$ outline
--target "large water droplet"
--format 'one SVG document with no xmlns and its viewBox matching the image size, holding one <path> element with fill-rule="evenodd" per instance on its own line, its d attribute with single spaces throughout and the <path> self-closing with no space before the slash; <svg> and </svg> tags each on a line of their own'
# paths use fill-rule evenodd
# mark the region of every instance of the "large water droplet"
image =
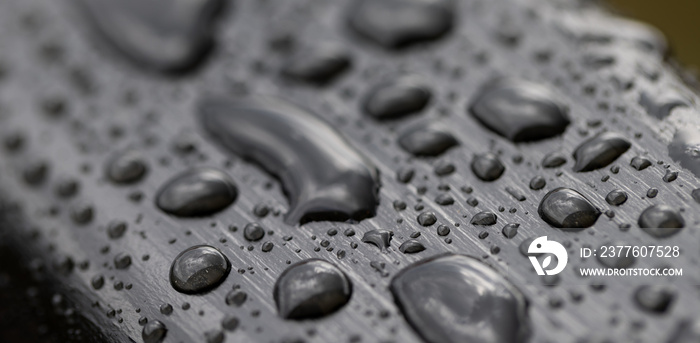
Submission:
<svg viewBox="0 0 700 343">
<path fill-rule="evenodd" d="M 212 32 L 213 19 L 225 2 L 221 0 L 203 0 L 199 1 L 181 0 L 122 0 L 118 1 L 106 0 L 78 0 L 77 4 L 96 34 L 109 43 L 112 47 L 139 65 L 161 72 L 177 72 L 190 69 L 198 64 L 210 49 L 213 43 Z"/>
<path fill-rule="evenodd" d="M 429 156 L 433 157 L 441 154 L 450 148 L 459 144 L 458 142 L 450 132 L 434 126 L 428 125 L 420 125 L 408 129 L 401 134 L 398 140 L 400 147 L 404 150 L 416 156 Z"/>
<path fill-rule="evenodd" d="M 544 221 L 553 226 L 568 231 L 578 231 L 577 229 L 588 228 L 594 224 L 601 213 L 590 201 L 577 191 L 567 188 L 556 188 L 545 195 L 540 204 L 538 210 L 539 215 Z"/>
<path fill-rule="evenodd" d="M 211 168 L 201 168 L 186 171 L 173 177 L 164 185 L 160 189 L 156 197 L 156 205 L 162 210 L 173 215 L 184 217 L 196 217 L 209 215 L 223 210 L 236 200 L 238 192 L 234 183 L 225 173 Z"/>
<path fill-rule="evenodd" d="M 644 210 L 641 214 L 638 220 L 638 225 L 643 229 L 652 229 L 665 228 L 669 229 L 678 228 L 683 228 L 685 223 L 683 218 L 680 213 L 669 206 L 665 205 L 653 205 Z M 677 230 L 643 230 L 646 232 L 654 236 L 661 235 L 665 237 L 666 236 L 674 234 Z"/>
<path fill-rule="evenodd" d="M 297 320 L 322 317 L 338 310 L 348 302 L 352 293 L 352 284 L 345 274 L 334 265 L 322 260 L 311 259 L 295 264 L 284 271 L 277 280 L 274 289 L 274 297 L 279 313 L 283 318 Z"/>
<path fill-rule="evenodd" d="M 605 167 L 615 161 L 621 155 L 629 149 L 631 145 L 629 141 L 619 134 L 611 132 L 603 132 L 587 140 L 577 147 L 573 154 L 576 163 L 572 170 L 579 172 L 584 172 L 591 171 Z"/>
<path fill-rule="evenodd" d="M 426 41 L 434 40 L 440 38 L 452 29 L 454 11 L 451 1 L 443 0 L 359 0 L 354 2 L 349 6 L 348 23 L 354 32 L 374 43 L 389 49 L 395 49 Z"/>
<path fill-rule="evenodd" d="M 206 245 L 197 245 L 189 248 L 180 253 L 173 261 L 170 271 L 170 281 L 172 286 L 178 291 L 184 293 L 197 293 L 209 290 L 219 285 L 227 276 L 231 268 L 229 260 L 216 248 Z"/>
<path fill-rule="evenodd" d="M 256 162 L 271 174 L 279 178 L 290 202 L 290 209 L 285 217 L 286 223 L 303 223 L 314 220 L 325 220 L 344 221 L 349 219 L 358 220 L 374 216 L 378 203 L 379 175 L 372 163 L 354 148 L 332 127 L 309 112 L 283 101 L 271 98 L 257 98 L 241 100 L 231 100 L 220 98 L 210 98 L 200 102 L 200 119 L 205 130 L 217 143 L 228 151 Z"/>
<path fill-rule="evenodd" d="M 479 121 L 488 128 L 502 136 L 514 142 L 531 141 L 546 139 L 563 133 L 570 122 L 566 115 L 566 107 L 557 100 L 557 96 L 548 88 L 528 81 L 511 79 L 498 79 L 485 85 L 473 101 L 469 108 L 469 112 Z"/>
<path fill-rule="evenodd" d="M 529 334 L 529 324 L 527 318 L 527 305 L 524 297 L 517 288 L 490 267 L 475 259 L 460 255 L 444 255 L 425 260 L 407 267 L 394 277 L 390 285 L 391 291 L 401 311 L 411 325 L 425 341 L 433 343 L 472 342 L 524 342 Z"/>
</svg>

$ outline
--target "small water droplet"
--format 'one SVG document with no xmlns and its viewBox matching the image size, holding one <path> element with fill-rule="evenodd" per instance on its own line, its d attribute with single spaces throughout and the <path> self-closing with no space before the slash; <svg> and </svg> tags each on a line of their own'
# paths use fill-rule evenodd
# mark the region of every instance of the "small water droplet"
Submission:
<svg viewBox="0 0 700 343">
<path fill-rule="evenodd" d="M 390 245 L 391 239 L 393 235 L 393 232 L 388 230 L 372 230 L 367 232 L 363 235 L 362 242 L 373 244 L 381 249 L 381 251 L 385 251 Z"/>
<path fill-rule="evenodd" d="M 619 206 L 626 202 L 628 198 L 628 196 L 626 192 L 619 190 L 614 190 L 610 192 L 609 192 L 606 197 L 606 202 L 607 202 L 611 205 L 615 206 Z"/>
<path fill-rule="evenodd" d="M 189 248 L 180 253 L 173 261 L 170 271 L 170 281 L 172 286 L 178 291 L 184 293 L 199 293 L 213 288 L 219 285 L 227 276 L 231 268 L 229 260 L 217 249 L 213 247 L 205 245 L 197 245 Z"/>
<path fill-rule="evenodd" d="M 412 254 L 420 252 L 425 250 L 426 249 L 424 245 L 418 241 L 416 240 L 407 240 L 400 245 L 399 250 L 401 252 L 405 254 Z"/>
<path fill-rule="evenodd" d="M 544 221 L 553 226 L 568 231 L 574 231 L 592 226 L 600 215 L 600 211 L 594 207 L 592 203 L 581 194 L 573 189 L 565 188 L 556 188 L 545 195 L 540 204 L 538 210 L 539 215 Z"/>
<path fill-rule="evenodd" d="M 419 112 L 424 109 L 432 97 L 432 93 L 430 89 L 422 80 L 415 76 L 403 76 L 398 78 L 389 80 L 378 84 L 369 90 L 363 101 L 364 111 L 372 117 L 378 120 L 385 120 L 401 118 L 411 114 Z"/>
<path fill-rule="evenodd" d="M 157 320 L 153 320 L 148 322 L 142 329 L 142 338 L 145 343 L 159 343 L 163 341 L 167 333 L 167 329 L 165 325 L 161 322 Z"/>
<path fill-rule="evenodd" d="M 224 173 L 215 169 L 207 168 L 200 168 L 186 171 L 175 176 L 160 188 L 156 197 L 156 204 L 162 211 L 181 217 L 193 217 L 206 216 L 221 211 L 233 203 L 237 199 L 238 191 L 232 180 Z"/>
<path fill-rule="evenodd" d="M 131 184 L 137 182 L 143 178 L 147 171 L 146 163 L 140 153 L 134 150 L 127 150 L 117 154 L 109 159 L 106 166 L 106 175 L 108 179 L 117 184 Z"/>
<path fill-rule="evenodd" d="M 478 213 L 474 215 L 470 221 L 471 224 L 474 225 L 486 226 L 495 225 L 497 222 L 497 217 L 495 213 L 488 211 L 484 211 Z"/>
<path fill-rule="evenodd" d="M 397 142 L 401 148 L 415 156 L 437 156 L 443 153 L 449 149 L 459 144 L 452 134 L 447 131 L 432 125 L 419 125 L 402 132 Z"/>
<path fill-rule="evenodd" d="M 483 181 L 489 182 L 497 180 L 504 173 L 505 169 L 504 165 L 500 161 L 497 156 L 491 153 L 484 153 L 486 154 L 475 155 L 471 163 L 471 168 L 474 173 L 477 177 Z"/>
</svg>

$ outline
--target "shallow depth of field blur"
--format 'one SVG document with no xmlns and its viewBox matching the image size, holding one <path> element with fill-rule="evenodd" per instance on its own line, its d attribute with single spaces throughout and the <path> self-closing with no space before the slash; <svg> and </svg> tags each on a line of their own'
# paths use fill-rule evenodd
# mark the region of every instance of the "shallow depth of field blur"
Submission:
<svg viewBox="0 0 700 343">
<path fill-rule="evenodd" d="M 646 22 L 658 28 L 666 35 L 674 55 L 677 59 L 688 67 L 696 70 L 700 69 L 700 24 L 697 20 L 700 16 L 700 0 L 606 0 L 619 14 Z"/>
</svg>

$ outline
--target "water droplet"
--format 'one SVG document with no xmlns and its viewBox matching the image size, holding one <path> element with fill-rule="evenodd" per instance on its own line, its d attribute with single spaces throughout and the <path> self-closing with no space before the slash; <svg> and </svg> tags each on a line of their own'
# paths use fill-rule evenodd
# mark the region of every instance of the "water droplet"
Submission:
<svg viewBox="0 0 700 343">
<path fill-rule="evenodd" d="M 227 305 L 232 306 L 237 306 L 239 307 L 243 305 L 247 299 L 247 293 L 241 291 L 231 290 L 226 296 L 225 301 Z"/>
<path fill-rule="evenodd" d="M 426 342 L 523 342 L 529 335 L 526 300 L 519 290 L 502 276 L 488 266 L 475 259 L 460 255 L 444 255 L 425 260 L 407 267 L 394 277 L 390 285 L 390 289 L 404 317 Z"/>
<path fill-rule="evenodd" d="M 635 169 L 639 171 L 643 170 L 647 168 L 652 165 L 651 161 L 645 158 L 640 156 L 636 156 L 631 160 L 630 165 Z"/>
<path fill-rule="evenodd" d="M 688 100 L 677 91 L 663 91 L 662 89 L 661 93 L 650 94 L 646 91 L 642 91 L 639 98 L 639 104 L 644 107 L 647 113 L 661 120 L 669 116 L 673 109 L 677 107 L 688 107 Z"/>
<path fill-rule="evenodd" d="M 394 232 L 387 230 L 372 230 L 367 232 L 363 235 L 362 242 L 372 244 L 380 248 L 381 251 L 385 251 L 390 246 L 390 242 Z"/>
<path fill-rule="evenodd" d="M 668 343 L 692 343 L 700 341 L 700 320 L 695 319 L 693 320 L 683 320 L 679 323 L 677 328 L 668 341 Z"/>
<path fill-rule="evenodd" d="M 491 153 L 484 153 L 486 154 L 475 155 L 471 163 L 471 168 L 474 173 L 477 177 L 483 181 L 489 182 L 497 180 L 504 173 L 505 169 L 504 165 L 500 161 L 497 156 Z"/>
<path fill-rule="evenodd" d="M 518 231 L 520 224 L 516 223 L 510 223 L 508 224 L 507 224 L 503 227 L 502 232 L 505 237 L 510 239 L 511 238 L 515 237 Z"/>
<path fill-rule="evenodd" d="M 363 101 L 364 112 L 376 119 L 381 120 L 395 119 L 419 112 L 424 109 L 432 97 L 432 93 L 428 85 L 416 76 L 403 76 L 380 83 L 370 89 Z"/>
<path fill-rule="evenodd" d="M 430 156 L 432 157 L 440 155 L 449 149 L 459 144 L 452 134 L 445 130 L 431 125 L 419 125 L 402 132 L 397 142 L 401 148 L 407 152 L 415 156 Z"/>
<path fill-rule="evenodd" d="M 124 269 L 128 268 L 131 264 L 131 256 L 125 253 L 118 253 L 114 258 L 114 265 L 116 269 Z"/>
<path fill-rule="evenodd" d="M 257 241 L 263 238 L 265 234 L 265 232 L 263 228 L 257 223 L 248 223 L 244 228 L 244 238 L 249 241 Z"/>
<path fill-rule="evenodd" d="M 213 30 L 214 18 L 225 2 L 221 0 L 192 1 L 186 0 L 171 1 L 163 0 L 148 1 L 130 0 L 119 1 L 103 0 L 79 0 L 77 5 L 95 32 L 115 49 L 137 64 L 161 72 L 174 72 L 191 69 L 204 59 L 213 44 Z"/>
<path fill-rule="evenodd" d="M 223 343 L 225 338 L 225 334 L 220 330 L 211 330 L 204 333 L 206 343 Z"/>
<path fill-rule="evenodd" d="M 219 285 L 227 276 L 231 268 L 229 260 L 217 249 L 213 247 L 205 245 L 197 245 L 189 248 L 180 253 L 173 261 L 170 271 L 170 281 L 172 286 L 178 291 L 184 293 L 197 293 L 209 290 Z"/>
<path fill-rule="evenodd" d="M 611 205 L 615 206 L 619 206 L 626 202 L 628 198 L 628 196 L 626 192 L 619 190 L 614 190 L 610 192 L 609 192 L 606 197 L 606 201 Z"/>
<path fill-rule="evenodd" d="M 172 314 L 173 310 L 173 306 L 169 304 L 166 303 L 161 305 L 159 311 L 160 309 L 161 314 L 168 315 Z"/>
<path fill-rule="evenodd" d="M 146 163 L 144 161 L 140 153 L 134 150 L 127 150 L 122 152 L 121 152 L 109 159 L 106 166 L 106 175 L 108 179 L 117 184 L 129 184 L 137 182 L 143 178 L 147 171 Z"/>
<path fill-rule="evenodd" d="M 232 180 L 224 173 L 215 169 L 207 168 L 200 168 L 186 171 L 175 176 L 160 188 L 156 197 L 156 203 L 159 208 L 167 213 L 181 217 L 193 217 L 206 216 L 221 211 L 233 203 L 237 199 L 238 191 Z"/>
<path fill-rule="evenodd" d="M 355 33 L 376 44 L 388 49 L 396 49 L 428 41 L 436 40 L 450 31 L 453 25 L 454 8 L 451 1 L 439 0 L 432 1 L 410 0 L 399 1 L 395 0 L 360 0 L 349 6 L 348 19 L 348 24 Z"/>
<path fill-rule="evenodd" d="M 441 194 L 436 197 L 435 202 L 439 205 L 444 206 L 448 206 L 454 204 L 454 198 L 448 194 Z"/>
<path fill-rule="evenodd" d="M 678 172 L 669 170 L 666 170 L 665 174 L 662 179 L 663 179 L 663 181 L 668 183 L 676 180 L 678 176 Z"/>
<path fill-rule="evenodd" d="M 230 314 L 226 314 L 221 323 L 223 328 L 228 331 L 233 331 L 237 329 L 240 323 L 239 318 L 234 315 Z"/>
<path fill-rule="evenodd" d="M 286 61 L 282 69 L 282 73 L 291 78 L 315 84 L 324 84 L 330 82 L 344 71 L 350 67 L 351 62 L 349 54 L 343 49 L 338 46 L 327 44 L 309 47 L 301 49 L 294 53 L 290 59 Z"/>
<path fill-rule="evenodd" d="M 546 185 L 546 180 L 542 177 L 540 176 L 536 176 L 531 179 L 529 185 L 532 190 L 539 190 L 545 187 Z"/>
<path fill-rule="evenodd" d="M 400 245 L 399 250 L 401 252 L 405 254 L 412 254 L 420 252 L 425 250 L 426 249 L 424 245 L 418 241 L 416 240 L 407 240 Z"/>
<path fill-rule="evenodd" d="M 322 317 L 336 311 L 345 305 L 350 299 L 352 292 L 352 284 L 345 274 L 334 265 L 322 260 L 311 259 L 294 264 L 284 271 L 277 280 L 274 289 L 274 297 L 279 313 L 283 318 L 297 320 Z"/>
<path fill-rule="evenodd" d="M 616 133 L 608 132 L 603 132 L 587 140 L 576 148 L 573 155 L 576 162 L 573 170 L 577 172 L 584 172 L 591 171 L 605 167 L 613 162 L 631 147 L 631 143 L 622 136 Z"/>
<path fill-rule="evenodd" d="M 439 236 L 446 236 L 449 234 L 451 230 L 450 229 L 447 225 L 439 225 L 436 231 Z"/>
<path fill-rule="evenodd" d="M 675 292 L 671 287 L 663 285 L 643 285 L 636 290 L 634 296 L 636 302 L 642 309 L 650 312 L 659 313 L 666 312 L 676 296 Z"/>
<path fill-rule="evenodd" d="M 588 228 L 594 224 L 601 213 L 590 201 L 577 191 L 567 188 L 556 188 L 545 195 L 540 204 L 538 210 L 539 215 L 544 221 L 553 226 L 568 231 L 578 231 L 578 229 Z"/>
<path fill-rule="evenodd" d="M 437 222 L 437 218 L 434 213 L 430 212 L 422 212 L 417 218 L 417 220 L 420 225 L 427 227 L 432 225 L 436 223 Z"/>
<path fill-rule="evenodd" d="M 497 222 L 497 217 L 495 213 L 487 211 L 483 211 L 478 213 L 473 216 L 470 222 L 473 225 L 477 225 L 486 226 L 495 225 Z"/>
<path fill-rule="evenodd" d="M 603 265 L 609 268 L 627 268 L 631 266 L 635 263 L 636 259 L 632 254 L 601 254 L 596 255 L 598 261 Z M 624 242 L 614 241 L 612 242 L 605 242 L 602 246 L 628 246 L 630 245 Z M 597 251 L 603 251 L 600 247 Z"/>
<path fill-rule="evenodd" d="M 127 230 L 127 223 L 126 223 L 122 221 L 111 221 L 107 226 L 107 233 L 109 238 L 112 239 L 117 239 L 122 237 Z"/>
<path fill-rule="evenodd" d="M 562 134 L 570 122 L 566 115 L 566 107 L 556 100 L 557 96 L 549 89 L 541 85 L 524 80 L 506 79 L 498 79 L 487 84 L 483 87 L 470 106 L 469 111 L 475 118 L 485 126 L 500 135 L 516 142 L 541 140 Z"/>
<path fill-rule="evenodd" d="M 206 131 L 217 143 L 228 151 L 256 162 L 281 181 L 284 191 L 289 196 L 290 208 L 284 219 L 288 223 L 303 223 L 314 220 L 344 221 L 349 219 L 358 220 L 374 216 L 378 202 L 379 179 L 378 172 L 371 162 L 356 150 L 333 128 L 309 112 L 283 101 L 271 98 L 261 98 L 242 100 L 230 100 L 219 98 L 210 98 L 200 102 L 200 118 Z"/>
<path fill-rule="evenodd" d="M 103 276 L 101 275 L 95 275 L 91 280 L 91 284 L 94 289 L 97 290 L 101 289 L 104 285 L 105 281 Z"/>
<path fill-rule="evenodd" d="M 665 205 L 653 205 L 644 210 L 641 214 L 638 220 L 638 224 L 640 228 L 684 228 L 685 223 L 680 213 L 669 206 Z M 654 236 L 657 234 L 663 234 L 663 232 L 672 234 L 676 232 L 659 230 L 644 230 L 648 233 Z"/>
<path fill-rule="evenodd" d="M 541 164 L 543 168 L 556 168 L 561 166 L 565 164 L 566 160 L 565 156 L 558 152 L 554 152 L 549 154 L 544 157 Z"/>
<path fill-rule="evenodd" d="M 145 343 L 159 343 L 163 341 L 167 333 L 167 329 L 165 325 L 161 322 L 157 320 L 153 320 L 148 322 L 142 329 L 142 338 Z"/>
</svg>

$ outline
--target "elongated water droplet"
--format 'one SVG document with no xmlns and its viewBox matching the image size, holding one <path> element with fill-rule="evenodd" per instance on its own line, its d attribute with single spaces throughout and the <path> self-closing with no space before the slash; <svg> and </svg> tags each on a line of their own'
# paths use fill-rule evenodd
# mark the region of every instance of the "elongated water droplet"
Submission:
<svg viewBox="0 0 700 343">
<path fill-rule="evenodd" d="M 459 144 L 452 134 L 445 130 L 431 125 L 420 125 L 411 128 L 401 134 L 398 141 L 400 147 L 407 152 L 415 156 L 437 156 L 443 153 L 447 150 Z"/>
<path fill-rule="evenodd" d="M 468 111 L 480 122 L 489 129 L 510 140 L 516 142 L 541 140 L 562 134 L 566 129 L 570 122 L 566 114 L 566 107 L 557 100 L 557 95 L 547 88 L 538 84 L 523 80 L 509 79 L 499 79 L 486 84 L 472 102 Z"/>
<path fill-rule="evenodd" d="M 345 274 L 334 265 L 322 260 L 313 259 L 300 262 L 291 266 L 282 273 L 276 282 L 273 294 L 280 316 L 286 319 L 298 320 L 323 317 L 340 309 L 349 301 L 352 293 L 352 284 Z"/>
<path fill-rule="evenodd" d="M 381 120 L 395 119 L 419 112 L 424 109 L 432 97 L 432 93 L 428 85 L 416 76 L 403 76 L 383 82 L 373 87 L 368 92 L 363 101 L 364 112 L 376 119 Z"/>
<path fill-rule="evenodd" d="M 225 2 L 221 0 L 204 0 L 200 1 L 178 0 L 122 0 L 118 1 L 104 0 L 77 0 L 77 4 L 96 34 L 111 45 L 115 49 L 137 64 L 161 72 L 177 72 L 190 69 L 199 63 L 210 49 L 213 42 L 212 33 L 213 19 Z"/>
<path fill-rule="evenodd" d="M 529 334 L 529 324 L 527 320 L 527 305 L 524 297 L 517 288 L 490 267 L 475 259 L 460 255 L 444 255 L 425 260 L 407 267 L 392 279 L 390 289 L 402 313 L 409 323 L 426 342 L 436 343 L 479 342 L 524 342 Z"/>
<path fill-rule="evenodd" d="M 311 113 L 283 101 L 271 98 L 257 98 L 241 100 L 230 100 L 222 98 L 211 98 L 200 101 L 200 119 L 205 130 L 215 142 L 230 152 L 254 161 L 280 180 L 290 203 L 290 209 L 284 218 L 287 223 L 303 223 L 314 220 L 344 221 L 349 219 L 358 220 L 374 216 L 378 202 L 379 179 L 378 172 L 374 165 L 354 148 L 334 129 Z"/>
<path fill-rule="evenodd" d="M 453 6 L 451 1 L 441 0 L 424 1 L 420 0 L 359 0 L 349 5 L 348 22 L 351 29 L 359 35 L 376 44 L 389 49 L 396 49 L 422 42 L 438 39 L 451 30 L 453 23 Z"/>
<path fill-rule="evenodd" d="M 206 216 L 221 211 L 233 203 L 237 199 L 238 191 L 232 180 L 224 173 L 218 170 L 209 168 L 201 168 L 186 171 L 171 178 L 166 184 L 161 187 L 156 196 L 156 205 L 165 212 L 181 217 L 193 217 Z"/>
<path fill-rule="evenodd" d="M 331 81 L 349 67 L 351 62 L 349 54 L 343 49 L 336 45 L 325 45 L 314 46 L 299 50 L 286 62 L 281 72 L 288 77 L 310 83 L 321 84 L 327 83 Z"/>
<path fill-rule="evenodd" d="M 420 252 L 425 250 L 426 249 L 424 245 L 418 241 L 416 240 L 407 240 L 400 245 L 399 250 L 401 252 L 405 254 L 412 254 Z"/>
<path fill-rule="evenodd" d="M 644 210 L 641 214 L 638 220 L 638 224 L 640 228 L 644 229 L 665 228 L 670 229 L 677 228 L 675 229 L 684 228 L 685 222 L 680 213 L 669 206 L 665 205 L 653 205 Z M 659 234 L 663 235 L 665 234 L 672 235 L 676 230 L 643 230 L 654 236 Z"/>
<path fill-rule="evenodd" d="M 577 172 L 587 172 L 605 167 L 613 162 L 631 147 L 631 143 L 625 138 L 617 133 L 609 132 L 603 132 L 585 141 L 575 149 L 573 155 L 576 162 L 573 170 Z"/>
</svg>

